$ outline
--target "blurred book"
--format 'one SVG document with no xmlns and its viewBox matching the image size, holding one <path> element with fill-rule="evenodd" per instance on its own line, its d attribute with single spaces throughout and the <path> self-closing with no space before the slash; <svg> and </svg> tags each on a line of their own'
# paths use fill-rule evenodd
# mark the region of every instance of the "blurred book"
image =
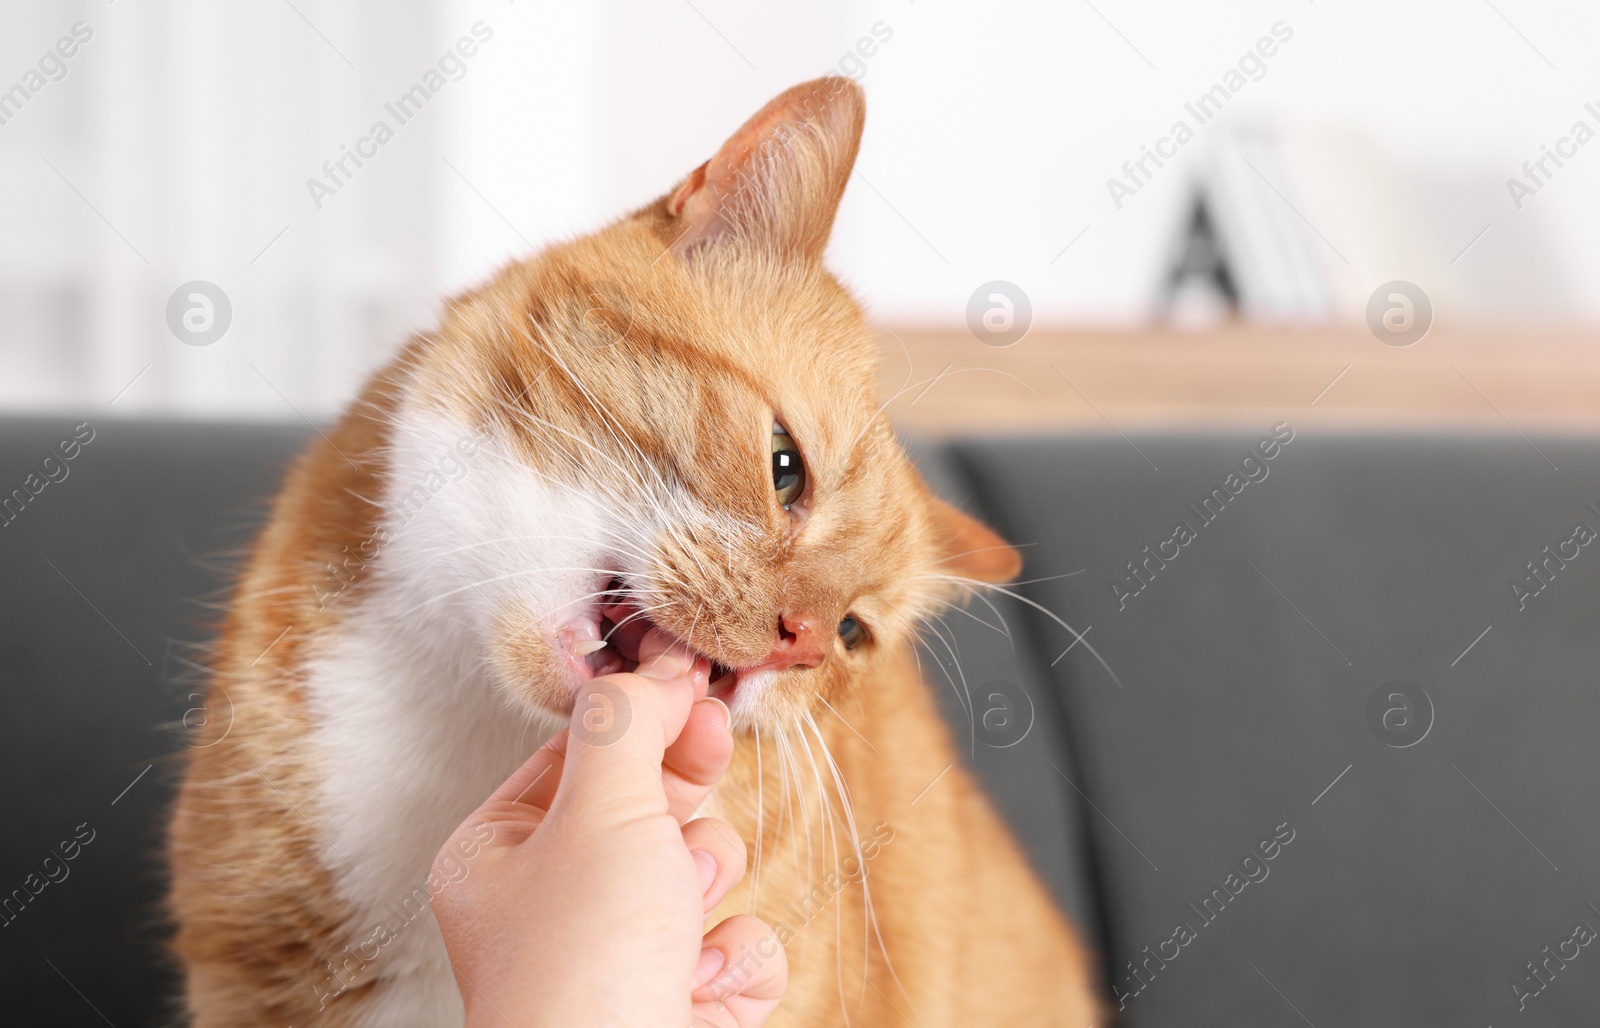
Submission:
<svg viewBox="0 0 1600 1028">
<path fill-rule="evenodd" d="M 1200 160 L 1161 275 L 1157 315 L 1175 326 L 1201 328 L 1229 318 L 1270 325 L 1361 324 L 1373 289 L 1396 279 L 1415 283 L 1428 293 L 1437 316 L 1455 322 L 1560 322 L 1581 316 L 1560 249 L 1539 211 L 1517 210 L 1505 201 L 1505 186 L 1491 170 L 1455 172 L 1447 182 L 1403 168 L 1367 134 L 1351 127 L 1304 124 L 1285 127 L 1241 126 L 1221 134 Z"/>
</svg>

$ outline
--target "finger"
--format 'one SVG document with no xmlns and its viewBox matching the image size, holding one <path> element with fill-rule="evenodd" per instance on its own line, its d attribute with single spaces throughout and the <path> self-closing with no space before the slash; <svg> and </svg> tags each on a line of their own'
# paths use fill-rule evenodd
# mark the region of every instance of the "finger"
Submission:
<svg viewBox="0 0 1600 1028">
<path fill-rule="evenodd" d="M 781 1000 L 787 987 L 787 965 L 785 951 L 772 928 L 759 919 L 749 915 L 736 915 L 721 922 L 704 936 L 700 972 L 715 962 L 715 957 L 704 952 L 712 949 L 722 955 L 722 964 L 709 981 L 696 986 L 691 994 L 697 1023 L 725 1028 L 754 1028 L 764 1023 Z"/>
<path fill-rule="evenodd" d="M 641 810 L 658 810 L 665 804 L 661 766 L 666 747 L 683 731 L 698 687 L 694 677 L 705 675 L 705 662 L 677 643 L 660 650 L 640 665 L 635 672 L 602 676 L 584 684 L 578 691 L 570 725 L 564 767 L 564 783 L 552 803 L 553 815 L 568 803 L 593 802 L 623 818 Z"/>
<path fill-rule="evenodd" d="M 694 703 L 684 727 L 674 742 L 666 749 L 663 760 L 663 774 L 671 814 L 682 823 L 693 817 L 713 786 L 727 769 L 734 747 L 728 709 L 718 698 L 703 698 Z"/>
<path fill-rule="evenodd" d="M 693 818 L 714 785 L 726 770 L 734 749 L 730 714 L 720 699 L 703 697 L 692 706 L 685 726 L 663 755 L 663 779 L 671 813 L 681 824 Z M 569 735 L 564 730 L 546 744 L 549 773 L 530 781 L 522 801 L 546 810 L 553 800 L 563 767 Z"/>
<path fill-rule="evenodd" d="M 747 866 L 747 851 L 744 843 L 727 823 L 712 818 L 701 818 L 686 823 L 682 829 L 684 841 L 701 873 L 701 883 L 704 896 L 704 911 L 709 913 L 744 876 Z"/>
<path fill-rule="evenodd" d="M 678 657 L 687 657 L 691 662 L 690 671 L 693 680 L 695 692 L 694 699 L 698 700 L 705 697 L 709 689 L 710 664 L 705 660 L 693 654 L 675 639 L 659 629 L 651 629 L 640 642 L 638 667 L 639 671 L 672 650 Z"/>
</svg>

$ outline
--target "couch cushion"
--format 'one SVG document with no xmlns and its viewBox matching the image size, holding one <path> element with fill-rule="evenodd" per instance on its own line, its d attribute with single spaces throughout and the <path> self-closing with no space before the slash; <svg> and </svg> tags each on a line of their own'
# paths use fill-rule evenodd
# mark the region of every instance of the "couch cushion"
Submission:
<svg viewBox="0 0 1600 1028">
<path fill-rule="evenodd" d="M 1079 645 L 1049 673 L 1078 751 L 1109 908 L 1111 978 L 1125 993 L 1129 1025 L 1245 1024 L 1563 1025 L 1593 1022 L 1600 989 L 1600 949 L 1569 941 L 1600 927 L 1600 761 L 1594 756 L 1600 733 L 1600 547 L 1571 542 L 1600 529 L 1600 450 L 1592 440 L 1399 436 L 1302 435 L 1245 460 L 1264 434 L 967 441 L 953 455 L 990 519 L 1016 542 L 1031 543 L 1025 577 L 1071 575 L 1023 587 L 1027 594 L 1088 634 L 1121 686 Z M 1049 664 L 1072 637 L 1036 611 L 1021 625 L 1039 662 Z M 1524 604 L 1508 586 L 1559 544 L 1572 559 L 1551 561 L 1550 583 Z M 1525 966 L 1564 945 L 1570 960 L 1551 959 L 1545 985 Z M 1432 727 L 1420 740 L 1421 703 L 1406 681 L 1432 701 Z M 1150 560 L 1136 581 L 1126 562 Z"/>
<path fill-rule="evenodd" d="M 1080 629 L 1121 678 L 1121 686 L 1050 618 L 1002 596 L 944 619 L 961 670 L 938 643 L 928 665 L 965 749 L 1062 905 L 1109 954 L 1131 1024 L 1253 1023 L 1408 1024 L 1512 1023 L 1514 976 L 1529 994 L 1516 1024 L 1576 1024 L 1600 1004 L 1600 978 L 1582 970 L 1591 954 L 1569 942 L 1580 920 L 1600 929 L 1600 831 L 1586 811 L 1600 784 L 1600 703 L 1592 686 L 1600 559 L 1573 537 L 1578 521 L 1600 529 L 1600 450 L 1582 440 L 1493 438 L 1311 436 L 1243 461 L 1260 436 L 1096 438 L 968 441 L 921 455 L 940 489 L 1029 547 L 1025 578 L 1046 578 L 1018 589 Z M 0 896 L 67 874 L 0 921 L 0 990 L 19 1023 L 159 1024 L 173 979 L 159 964 L 160 837 L 173 782 L 165 757 L 185 745 L 184 720 L 222 714 L 194 709 L 194 648 L 212 635 L 233 555 L 245 550 L 288 461 L 310 433 L 302 427 L 101 423 L 71 462 L 45 459 L 81 418 L 0 423 L 0 497 L 57 476 L 0 528 L 0 657 L 11 685 L 0 738 L 13 815 L 0 852 Z M 1429 732 L 1409 748 L 1405 720 L 1395 680 L 1421 686 L 1435 711 Z M 1542 589 L 1522 603 L 1507 585 L 1561 544 Z M 1149 960 L 1142 987 L 1125 963 Z M 1133 579 L 1123 565 L 1134 558 L 1152 562 Z M 1188 542 L 1172 542 L 1179 519 L 1192 526 Z M 1566 941 L 1566 968 L 1545 956 Z M 1171 942 L 1181 922 L 1195 938 Z"/>
<path fill-rule="evenodd" d="M 30 497 L 24 505 L 14 498 L 0 539 L 0 665 L 6 672 L 5 712 L 0 721 L 0 773 L 7 787 L 7 824 L 0 850 L 0 897 L 21 889 L 29 899 L 0 916 L 0 987 L 6 1023 L 103 1025 L 102 1015 L 118 1026 L 164 1023 L 174 979 L 161 963 L 161 846 L 174 777 L 170 756 L 186 743 L 183 723 L 207 716 L 192 699 L 196 650 L 219 620 L 225 570 L 249 543 L 288 460 L 304 445 L 304 427 L 141 424 L 90 418 L 70 461 L 55 450 L 83 417 L 0 423 L 0 500 L 19 487 Z"/>
</svg>

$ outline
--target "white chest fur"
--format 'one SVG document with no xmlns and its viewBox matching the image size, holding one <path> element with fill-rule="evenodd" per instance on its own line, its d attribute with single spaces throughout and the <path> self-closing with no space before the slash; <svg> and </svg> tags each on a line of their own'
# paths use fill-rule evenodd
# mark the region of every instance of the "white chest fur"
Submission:
<svg viewBox="0 0 1600 1028">
<path fill-rule="evenodd" d="M 315 820 L 327 866 L 354 912 L 346 970 L 380 982 L 363 1014 L 365 1024 L 389 1026 L 461 1024 L 462 1010 L 437 927 L 421 898 L 432 860 L 451 830 L 554 730 L 506 701 L 487 664 L 484 645 L 496 608 L 513 598 L 531 611 L 553 611 L 582 591 L 580 566 L 595 564 L 603 550 L 604 520 L 588 498 L 544 486 L 500 444 L 438 417 L 403 410 L 397 427 L 381 545 L 374 544 L 368 586 L 344 613 L 338 629 L 313 646 L 306 686 L 315 722 L 310 742 L 321 781 Z M 332 977 L 323 991 L 337 991 L 348 975 Z"/>
<path fill-rule="evenodd" d="M 317 720 L 313 735 L 322 776 L 316 819 L 327 865 L 355 914 L 347 928 L 351 942 L 330 988 L 336 992 L 344 981 L 377 977 L 381 982 L 371 1025 L 445 1025 L 461 1022 L 460 1003 L 424 887 L 434 856 L 450 833 L 547 736 L 501 702 L 484 676 L 458 677 L 458 670 L 429 659 L 383 626 L 361 618 L 316 660 L 308 683 Z"/>
</svg>

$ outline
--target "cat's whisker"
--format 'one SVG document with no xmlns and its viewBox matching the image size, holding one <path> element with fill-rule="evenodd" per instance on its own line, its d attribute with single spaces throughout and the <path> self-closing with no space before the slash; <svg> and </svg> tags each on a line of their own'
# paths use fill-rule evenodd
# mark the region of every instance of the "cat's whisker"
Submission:
<svg viewBox="0 0 1600 1028">
<path fill-rule="evenodd" d="M 864 736 L 835 708 L 823 697 L 819 695 L 817 699 L 854 734 L 875 753 L 879 752 L 875 746 Z"/>
<path fill-rule="evenodd" d="M 522 542 L 543 541 L 564 541 L 580 543 L 593 543 L 592 539 L 573 536 L 530 533 L 468 543 L 432 552 L 435 557 L 447 557 L 472 550 L 490 546 Z M 615 548 L 627 550 L 629 554 L 643 561 L 649 561 L 649 555 L 632 547 L 618 544 Z"/>
<path fill-rule="evenodd" d="M 862 985 L 857 1005 L 864 1003 L 870 960 L 870 936 L 878 932 L 879 927 L 868 881 L 869 873 L 865 856 L 861 848 L 861 835 L 854 818 L 853 801 L 841 771 L 811 713 L 806 713 L 805 718 L 817 740 L 829 769 L 850 836 L 862 888 L 863 930 Z M 879 934 L 879 944 L 884 953 L 885 963 L 898 984 L 899 980 Z"/>
<path fill-rule="evenodd" d="M 880 329 L 883 333 L 893 336 L 900 345 L 906 360 L 906 375 L 901 387 L 903 389 L 910 383 L 914 372 L 914 363 L 910 349 L 900 335 L 888 329 Z"/>
<path fill-rule="evenodd" d="M 715 621 L 713 620 L 711 624 L 713 635 L 717 645 L 717 650 L 719 654 L 723 652 L 723 648 Z"/>
<path fill-rule="evenodd" d="M 809 811 L 798 761 L 793 752 L 793 742 L 789 736 L 786 728 L 779 737 L 784 748 L 787 752 L 795 789 L 796 805 L 799 809 L 801 818 L 801 831 L 797 837 L 795 856 L 798 860 L 798 841 L 803 839 L 806 849 L 806 884 L 802 895 L 810 896 L 812 891 L 813 871 L 813 852 L 811 842 L 812 837 Z"/>
<path fill-rule="evenodd" d="M 1012 581 L 1008 584 L 1014 587 L 1064 579 L 1086 573 L 1087 569 L 1081 569 L 1077 571 L 1048 576 L 1043 576 L 1035 578 Z M 1021 548 L 1029 544 L 1017 544 L 1016 548 Z"/>
<path fill-rule="evenodd" d="M 976 598 L 988 606 L 995 615 L 1002 628 L 998 629 L 1006 638 L 1013 652 L 1015 652 L 1015 641 L 1010 629 L 1008 621 L 998 607 L 981 592 L 974 590 L 969 587 L 964 587 L 967 596 Z M 955 604 L 953 608 L 973 616 L 961 606 Z M 977 619 L 988 627 L 988 623 Z"/>
<path fill-rule="evenodd" d="M 954 644 L 940 629 L 944 625 L 941 617 L 935 616 L 927 619 L 923 627 L 933 633 L 948 653 L 961 684 L 957 686 L 956 679 L 950 677 L 950 670 L 940 662 L 941 669 L 967 714 L 970 730 L 975 732 L 976 716 L 975 707 L 971 692 L 970 684 L 967 680 Z"/>
<path fill-rule="evenodd" d="M 916 1006 L 897 971 L 882 935 L 880 922 L 877 917 L 868 882 L 869 870 L 860 847 L 860 837 L 854 821 L 852 800 L 840 769 L 815 722 L 808 713 L 807 718 L 818 738 L 842 799 L 855 844 L 858 867 L 862 876 L 864 926 L 869 925 L 884 959 L 887 970 L 908 1005 L 916 1013 Z M 863 966 L 863 1001 L 865 991 L 869 952 L 864 939 Z"/>
<path fill-rule="evenodd" d="M 605 638 L 608 642 L 614 634 L 630 621 L 647 616 L 650 611 L 664 609 L 668 604 L 657 604 L 641 607 L 614 625 L 610 632 L 606 633 Z"/>
<path fill-rule="evenodd" d="M 965 615 L 978 623 L 1004 637 L 1010 642 L 1011 636 L 1007 625 L 1006 627 L 1002 616 L 1000 625 L 992 624 L 958 605 L 953 605 L 949 610 Z M 999 614 L 998 609 L 994 613 Z"/>
<path fill-rule="evenodd" d="M 696 603 L 696 610 L 688 631 L 685 639 L 692 644 L 699 619 L 704 609 L 704 602 L 701 601 Z M 758 745 L 757 758 L 759 764 L 759 740 Z"/>
<path fill-rule="evenodd" d="M 429 596 L 420 603 L 399 612 L 397 616 L 407 616 L 431 604 L 457 594 L 499 582 L 535 574 L 566 572 L 591 572 L 601 574 L 611 574 L 610 570 L 590 567 L 540 567 L 524 569 L 471 582 L 459 587 Z"/>
<path fill-rule="evenodd" d="M 797 837 L 795 831 L 795 821 L 790 778 L 792 774 L 783 737 L 782 727 L 775 729 L 775 743 L 779 761 L 779 779 L 781 790 L 782 813 L 780 819 L 780 838 L 787 837 L 791 845 L 791 859 L 798 869 Z"/>
<path fill-rule="evenodd" d="M 621 596 L 630 597 L 641 595 L 641 591 L 623 585 L 620 589 L 610 587 L 582 595 L 554 609 L 551 614 L 552 620 L 566 610 L 579 605 L 590 599 L 606 596 Z"/>
<path fill-rule="evenodd" d="M 853 452 L 866 432 L 877 422 L 889 405 L 910 390 L 923 382 L 911 383 L 910 378 L 911 370 L 908 366 L 908 378 L 906 383 L 879 406 L 875 412 L 869 417 L 853 437 L 849 448 L 846 452 Z"/>
<path fill-rule="evenodd" d="M 837 876 L 840 872 L 839 850 L 834 805 L 827 793 L 808 737 L 804 729 L 810 718 L 806 713 L 797 726 L 800 744 L 807 758 L 817 790 L 823 844 L 832 855 L 832 869 L 828 872 Z M 843 887 L 832 898 L 835 915 L 835 935 L 836 981 L 841 1013 L 848 1028 L 850 1021 L 844 993 L 842 931 Z M 827 874 L 824 874 L 824 889 L 827 890 Z"/>
<path fill-rule="evenodd" d="M 782 865 L 779 855 L 779 848 L 784 840 L 792 831 L 792 813 L 787 777 L 787 767 L 775 733 L 774 748 L 777 759 L 778 805 L 775 815 L 775 829 L 770 859 L 777 860 L 780 874 Z"/>
<path fill-rule="evenodd" d="M 778 763 L 778 775 L 780 808 L 778 815 L 778 832 L 774 840 L 772 859 L 779 860 L 779 847 L 786 840 L 790 845 L 790 859 L 793 865 L 792 879 L 797 879 L 798 869 L 798 853 L 795 848 L 798 844 L 795 829 L 796 821 L 793 804 L 788 756 L 784 743 L 782 726 L 773 726 L 772 735 Z"/>
<path fill-rule="evenodd" d="M 854 852 L 863 891 L 863 964 L 868 946 L 867 935 L 871 914 L 870 894 L 867 890 L 865 864 L 853 815 L 853 805 L 824 738 L 812 715 L 808 712 L 803 715 L 803 725 L 810 728 L 820 747 L 833 779 L 834 787 L 850 838 L 850 844 Z M 844 903 L 841 898 L 836 905 L 835 936 L 836 972 L 838 976 L 842 1011 L 848 1025 L 848 1012 L 844 1008 L 842 968 L 843 951 L 842 928 Z M 836 873 L 843 868 L 838 856 L 837 829 L 833 834 L 834 841 L 833 852 Z M 864 1002 L 866 980 L 863 976 L 863 984 L 857 1006 Z M 830 800 L 830 811 L 834 808 Z"/>
<path fill-rule="evenodd" d="M 750 911 L 753 915 L 756 911 L 759 899 L 764 839 L 764 778 L 762 760 L 762 744 L 759 721 L 754 725 L 757 801 L 757 811 L 753 858 L 751 862 L 752 881 L 751 890 Z"/>
<path fill-rule="evenodd" d="M 941 574 L 930 574 L 925 577 L 943 580 L 973 588 L 986 588 L 1010 597 L 1038 610 L 1065 629 L 1091 653 L 1120 689 L 1122 685 L 1120 679 L 1104 658 L 1082 634 L 1052 611 L 1033 600 L 1005 587 L 968 578 Z"/>
<path fill-rule="evenodd" d="M 267 597 L 299 594 L 307 590 L 303 583 L 297 583 L 270 588 L 253 590 L 248 594 L 252 597 L 266 598 Z M 207 607 L 215 607 L 221 609 L 230 609 L 230 607 L 239 603 L 241 598 L 236 598 L 233 604 L 220 603 L 216 604 L 206 604 Z"/>
</svg>

